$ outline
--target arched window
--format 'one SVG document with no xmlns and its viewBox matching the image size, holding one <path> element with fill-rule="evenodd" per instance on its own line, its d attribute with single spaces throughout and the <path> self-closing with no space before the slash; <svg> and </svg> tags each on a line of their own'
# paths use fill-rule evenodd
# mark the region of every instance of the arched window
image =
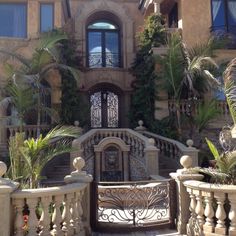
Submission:
<svg viewBox="0 0 236 236">
<path fill-rule="evenodd" d="M 92 68 L 111 67 L 120 67 L 120 38 L 119 27 L 111 22 L 103 21 L 97 21 L 92 23 L 87 26 L 87 63 L 88 67 Z"/>
</svg>

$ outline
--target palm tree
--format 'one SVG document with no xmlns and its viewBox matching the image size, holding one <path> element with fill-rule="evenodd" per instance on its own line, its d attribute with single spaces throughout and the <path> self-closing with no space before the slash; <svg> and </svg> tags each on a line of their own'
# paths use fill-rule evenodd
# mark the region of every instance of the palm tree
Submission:
<svg viewBox="0 0 236 236">
<path fill-rule="evenodd" d="M 203 86 L 206 87 L 212 82 L 216 84 L 218 83 L 210 71 L 213 68 L 218 68 L 212 57 L 208 55 L 210 50 L 211 44 L 204 45 L 207 49 L 203 50 L 203 46 L 201 50 L 187 49 L 186 45 L 183 42 L 179 34 L 172 34 L 167 43 L 168 47 L 168 51 L 166 55 L 161 58 L 160 62 L 163 68 L 161 77 L 162 77 L 165 87 L 169 95 L 173 99 L 176 109 L 176 114 L 177 128 L 180 138 L 182 134 L 181 122 L 180 105 L 180 101 L 182 97 L 183 92 L 187 93 L 187 98 L 190 99 L 200 95 L 199 94 L 197 87 L 198 82 L 203 82 Z"/>
<path fill-rule="evenodd" d="M 236 115 L 236 58 L 234 58 L 228 65 L 224 73 L 223 73 L 225 92 L 226 98 L 229 108 L 230 112 L 234 125 L 232 135 L 235 139 Z"/>
<path fill-rule="evenodd" d="M 12 52 L 7 52 L 6 50 L 0 49 L 0 53 L 4 53 L 15 58 L 22 63 L 22 67 L 19 69 L 13 69 L 11 72 L 12 76 L 11 77 L 14 82 L 21 80 L 26 82 L 34 91 L 36 97 L 37 103 L 36 105 L 37 109 L 37 126 L 41 125 L 41 114 L 43 110 L 50 115 L 55 114 L 52 110 L 45 108 L 42 103 L 41 98 L 41 94 L 45 87 L 42 85 L 42 81 L 46 79 L 49 73 L 53 70 L 68 70 L 73 76 L 78 81 L 78 71 L 70 66 L 63 64 L 63 58 L 61 58 L 60 47 L 60 42 L 63 40 L 67 40 L 67 37 L 64 33 L 52 32 L 42 37 L 40 45 L 35 50 L 32 56 L 32 58 L 28 59 L 19 54 Z M 13 67 L 10 65 L 8 65 L 8 69 Z M 39 137 L 39 128 L 37 134 Z"/>
<path fill-rule="evenodd" d="M 53 129 L 44 137 L 41 134 L 37 139 L 32 138 L 22 141 L 22 137 L 19 132 L 19 134 L 13 137 L 10 143 L 10 149 L 14 152 L 10 152 L 11 168 L 8 170 L 10 171 L 9 175 L 15 179 L 20 180 L 22 184 L 30 187 L 31 188 L 37 188 L 40 181 L 42 177 L 41 176 L 42 169 L 44 168 L 48 161 L 49 161 L 54 157 L 61 154 L 69 152 L 72 150 L 70 140 L 68 140 L 69 136 L 75 138 L 79 136 L 79 129 L 75 127 L 71 126 L 58 126 Z M 19 163 L 19 156 L 22 161 L 23 162 Z M 16 156 L 18 158 L 16 161 Z"/>
</svg>

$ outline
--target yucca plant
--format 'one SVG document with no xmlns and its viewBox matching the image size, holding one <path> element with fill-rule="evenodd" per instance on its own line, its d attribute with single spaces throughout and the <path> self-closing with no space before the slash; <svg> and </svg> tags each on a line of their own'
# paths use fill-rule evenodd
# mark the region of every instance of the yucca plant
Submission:
<svg viewBox="0 0 236 236">
<path fill-rule="evenodd" d="M 10 140 L 10 153 L 11 165 L 12 165 L 9 171 L 9 176 L 11 176 L 15 179 L 20 181 L 25 187 L 26 184 L 31 188 L 37 188 L 42 177 L 41 174 L 42 170 L 48 162 L 54 157 L 61 154 L 69 152 L 72 150 L 71 143 L 69 138 L 75 138 L 79 136 L 79 129 L 75 127 L 69 126 L 58 126 L 53 129 L 44 137 L 41 135 L 37 138 L 31 138 L 27 139 L 22 142 L 17 142 L 19 137 L 25 134 L 18 134 Z M 21 166 L 21 170 L 17 167 L 20 165 Z"/>
</svg>

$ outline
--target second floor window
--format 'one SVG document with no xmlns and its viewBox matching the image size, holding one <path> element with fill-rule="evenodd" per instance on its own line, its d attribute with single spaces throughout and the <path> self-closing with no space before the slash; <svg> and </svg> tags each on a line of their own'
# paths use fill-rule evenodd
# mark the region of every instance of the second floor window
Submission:
<svg viewBox="0 0 236 236">
<path fill-rule="evenodd" d="M 212 25 L 213 31 L 217 31 L 218 30 L 231 33 L 235 35 L 236 35 L 236 1 L 234 0 L 212 0 Z"/>
<path fill-rule="evenodd" d="M 41 3 L 40 8 L 40 32 L 46 32 L 52 30 L 54 26 L 54 8 L 53 4 L 47 3 Z"/>
<path fill-rule="evenodd" d="M 3 37 L 27 38 L 27 6 L 26 4 L 16 3 L 0 3 L 0 36 Z"/>
<path fill-rule="evenodd" d="M 109 67 L 120 67 L 120 48 L 119 29 L 116 25 L 106 22 L 97 22 L 90 24 L 87 28 L 87 63 L 88 67 L 92 68 Z"/>
</svg>

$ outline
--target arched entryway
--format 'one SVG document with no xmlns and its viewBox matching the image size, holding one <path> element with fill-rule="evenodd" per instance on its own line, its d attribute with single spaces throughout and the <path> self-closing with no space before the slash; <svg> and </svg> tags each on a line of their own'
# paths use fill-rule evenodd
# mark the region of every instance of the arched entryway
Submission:
<svg viewBox="0 0 236 236">
<path fill-rule="evenodd" d="M 90 124 L 91 128 L 116 128 L 120 127 L 120 109 L 121 97 L 121 93 L 116 87 L 109 85 L 100 85 L 90 93 Z"/>
</svg>

